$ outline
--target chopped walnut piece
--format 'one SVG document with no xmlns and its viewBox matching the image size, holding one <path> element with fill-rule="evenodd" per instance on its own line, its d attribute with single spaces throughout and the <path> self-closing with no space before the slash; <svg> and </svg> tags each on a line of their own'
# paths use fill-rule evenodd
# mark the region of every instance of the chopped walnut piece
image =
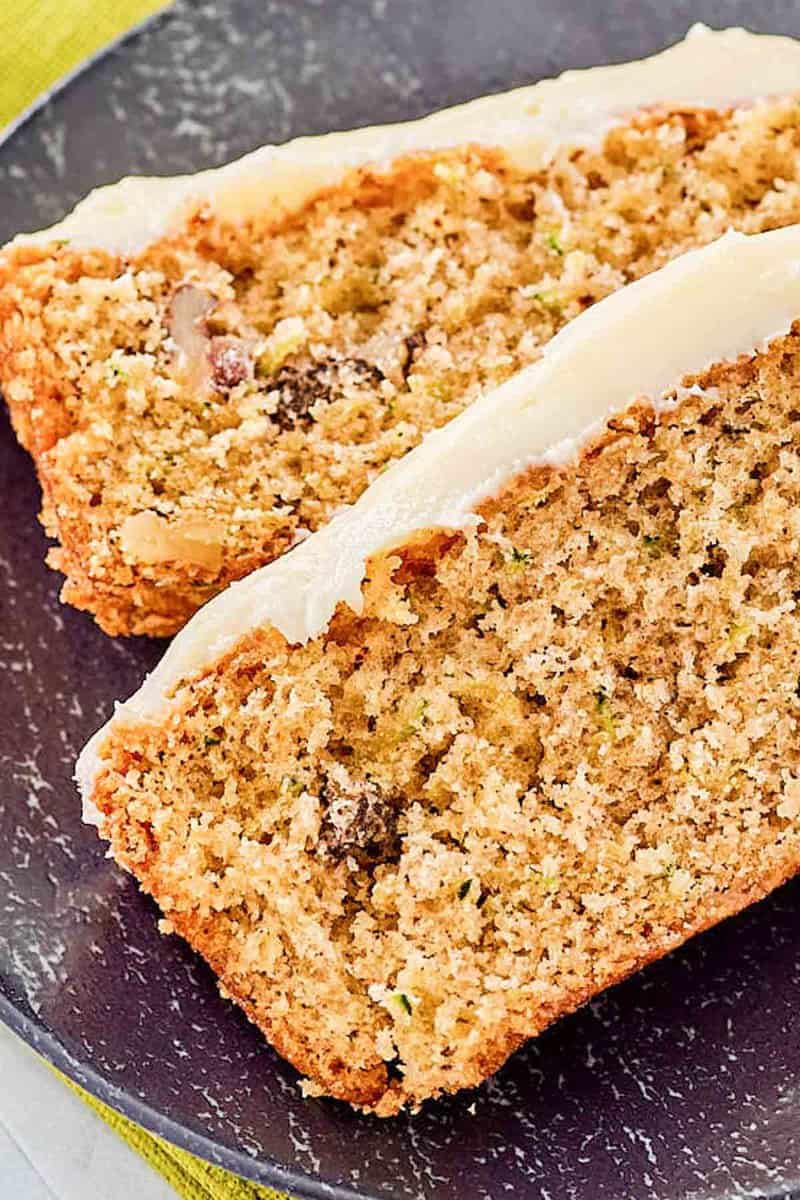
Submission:
<svg viewBox="0 0 800 1200">
<path fill-rule="evenodd" d="M 128 516 L 119 529 L 119 545 L 124 555 L 139 562 L 152 564 L 172 561 L 198 566 L 216 574 L 222 566 L 222 542 L 224 527 L 220 521 L 210 518 L 165 517 L 151 510 L 145 510 Z"/>
<path fill-rule="evenodd" d="M 170 302 L 167 315 L 168 332 L 178 352 L 178 362 L 193 387 L 200 388 L 208 383 L 210 375 L 210 365 L 208 359 L 208 336 L 205 319 L 215 306 L 216 300 L 209 293 L 193 284 L 184 284 L 175 291 Z"/>
</svg>

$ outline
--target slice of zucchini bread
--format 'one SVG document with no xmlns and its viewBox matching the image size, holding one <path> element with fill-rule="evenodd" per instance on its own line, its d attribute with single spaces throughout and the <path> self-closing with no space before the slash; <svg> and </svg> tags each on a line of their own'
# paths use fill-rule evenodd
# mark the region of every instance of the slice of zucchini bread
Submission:
<svg viewBox="0 0 800 1200">
<path fill-rule="evenodd" d="M 351 508 L 291 552 L 216 596 L 178 635 L 155 673 L 85 749 L 77 770 L 89 818 L 115 856 L 159 902 L 168 923 L 208 959 L 225 989 L 318 1090 L 381 1114 L 481 1081 L 527 1038 L 613 982 L 774 888 L 800 866 L 800 324 L 800 227 L 749 237 L 732 233 L 616 293 L 566 327 L 536 363 L 475 404 L 385 473 Z"/>
<path fill-rule="evenodd" d="M 94 194 L 57 228 L 14 241 L 0 256 L 0 382 L 20 439 L 33 455 L 42 485 L 44 527 L 57 540 L 48 561 L 67 576 L 62 598 L 93 613 L 109 633 L 170 634 L 223 585 L 277 556 L 354 500 L 383 469 L 474 399 L 532 361 L 555 331 L 598 299 L 731 227 L 754 233 L 800 220 L 800 44 L 789 39 L 700 30 L 674 48 L 643 62 L 579 72 L 401 126 L 301 140 L 197 177 L 127 181 Z"/>
</svg>

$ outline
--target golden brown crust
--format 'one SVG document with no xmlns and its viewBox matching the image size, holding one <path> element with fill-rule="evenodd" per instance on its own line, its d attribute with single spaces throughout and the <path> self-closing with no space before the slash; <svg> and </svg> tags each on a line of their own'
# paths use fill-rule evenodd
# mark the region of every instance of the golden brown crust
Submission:
<svg viewBox="0 0 800 1200">
<path fill-rule="evenodd" d="M 263 1007 L 254 1003 L 227 974 L 225 948 L 220 948 L 212 926 L 201 928 L 173 913 L 167 915 L 176 932 L 203 956 L 219 979 L 223 995 L 237 1004 L 261 1031 L 273 1047 L 300 1072 L 318 1082 L 327 1095 L 368 1111 L 374 1110 L 380 1105 L 393 1104 L 392 1113 L 400 1110 L 403 1098 L 389 1099 L 395 1095 L 388 1085 L 386 1065 L 379 1061 L 367 1068 L 350 1067 L 333 1048 L 314 1040 L 312 1033 L 305 1035 L 302 1029 L 294 1019 L 271 1020 L 266 1016 Z"/>
<path fill-rule="evenodd" d="M 91 253 L 24 245 L 0 254 L 0 384 L 18 440 L 32 454 L 42 492 L 41 520 L 47 534 L 58 542 L 47 554 L 47 564 L 65 575 L 61 600 L 92 613 L 107 634 L 173 635 L 214 593 L 283 552 L 291 542 L 291 529 L 266 537 L 258 554 L 249 549 L 228 561 L 221 570 L 211 573 L 193 564 L 174 561 L 150 572 L 117 561 L 114 570 L 97 573 L 91 562 L 89 509 L 93 505 L 64 471 L 52 452 L 59 441 L 76 432 L 84 422 L 80 393 L 59 368 L 44 318 L 55 282 L 72 282 L 80 278 L 112 278 L 127 268 L 121 260 L 99 252 Z"/>
</svg>

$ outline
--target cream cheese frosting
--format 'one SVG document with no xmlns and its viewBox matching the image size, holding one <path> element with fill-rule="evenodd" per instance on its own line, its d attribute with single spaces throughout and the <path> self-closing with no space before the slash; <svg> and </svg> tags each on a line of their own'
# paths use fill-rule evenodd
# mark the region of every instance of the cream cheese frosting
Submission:
<svg viewBox="0 0 800 1200">
<path fill-rule="evenodd" d="M 300 138 L 279 146 L 265 146 L 228 165 L 189 176 L 128 178 L 90 193 L 62 222 L 45 230 L 18 237 L 17 243 L 66 239 L 79 248 L 103 249 L 111 253 L 134 254 L 179 226 L 192 213 L 209 204 L 221 217 L 239 221 L 254 213 L 274 211 L 276 219 L 299 209 L 320 190 L 337 185 L 352 168 L 389 162 L 399 155 L 472 143 L 502 149 L 517 166 L 532 170 L 546 165 L 560 144 L 590 145 L 635 110 L 665 102 L 673 106 L 721 107 L 795 91 L 800 87 L 800 42 L 785 36 L 757 35 L 738 28 L 715 31 L 696 24 L 682 41 L 645 60 L 566 72 L 557 78 L 446 109 L 417 121 Z"/>
<path fill-rule="evenodd" d="M 714 364 L 756 352 L 774 338 L 787 333 L 800 313 L 800 225 L 779 230 L 752 236 L 731 232 L 707 247 L 686 254 L 655 273 L 607 297 L 564 328 L 547 346 L 541 359 L 477 401 L 446 426 L 428 435 L 421 444 L 376 480 L 357 502 L 290 552 L 226 589 L 199 611 L 175 638 L 161 661 L 136 694 L 117 709 L 111 723 L 156 718 L 178 682 L 216 660 L 249 631 L 265 624 L 278 628 L 291 643 L 302 643 L 323 632 L 340 601 L 361 612 L 366 560 L 422 530 L 464 528 L 476 521 L 475 507 L 521 471 L 535 464 L 567 464 L 615 413 L 644 397 L 658 410 L 673 404 L 682 380 Z M 76 774 L 85 799 L 90 796 L 108 724 L 88 743 L 79 760 Z"/>
</svg>

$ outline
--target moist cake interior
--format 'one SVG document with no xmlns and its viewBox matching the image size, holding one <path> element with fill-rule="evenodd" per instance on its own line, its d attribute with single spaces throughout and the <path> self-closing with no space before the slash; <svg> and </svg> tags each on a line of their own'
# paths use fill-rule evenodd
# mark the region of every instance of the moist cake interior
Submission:
<svg viewBox="0 0 800 1200">
<path fill-rule="evenodd" d="M 159 720 L 111 727 L 92 798 L 114 855 L 157 898 L 169 922 L 209 959 L 224 985 L 317 1089 L 385 1114 L 444 1090 L 476 1084 L 525 1039 L 608 984 L 771 889 L 800 863 L 800 567 L 800 342 L 795 332 L 752 359 L 711 369 L 658 418 L 645 404 L 617 418 L 574 466 L 533 468 L 481 507 L 481 526 L 468 532 L 434 531 L 370 561 L 362 616 L 341 605 L 323 638 L 295 647 L 269 626 L 254 630 L 220 661 L 179 684 Z"/>
<path fill-rule="evenodd" d="M 381 169 L 361 170 L 277 229 L 265 217 L 235 227 L 221 223 L 210 210 L 130 261 L 65 245 L 14 250 L 4 287 L 7 396 L 20 434 L 39 462 L 46 528 L 61 541 L 49 560 L 68 575 L 63 598 L 94 611 L 106 631 L 169 634 L 220 587 L 281 553 L 359 495 L 385 467 L 487 390 L 535 359 L 556 330 L 603 296 L 732 227 L 753 233 L 800 220 L 800 109 L 794 97 L 724 112 L 659 110 L 638 113 L 594 149 L 562 148 L 546 170 L 522 173 L 497 152 L 474 147 L 410 156 Z"/>
</svg>

